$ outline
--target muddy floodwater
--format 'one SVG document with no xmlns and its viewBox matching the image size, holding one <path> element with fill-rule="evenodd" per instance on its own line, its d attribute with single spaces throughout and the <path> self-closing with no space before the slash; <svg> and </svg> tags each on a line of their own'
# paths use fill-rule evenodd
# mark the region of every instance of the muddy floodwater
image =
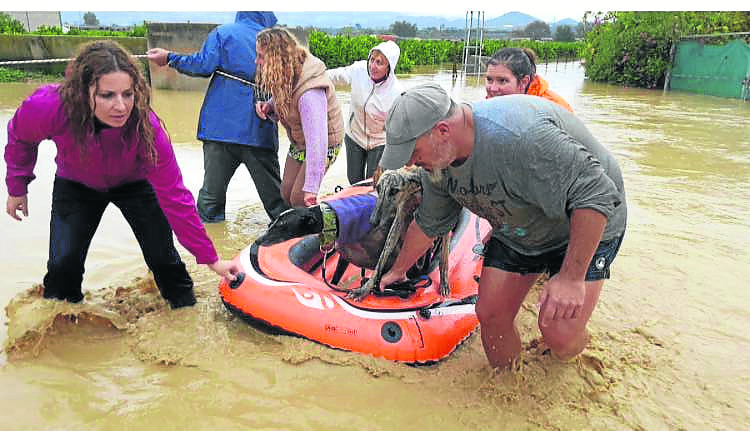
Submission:
<svg viewBox="0 0 750 431">
<path fill-rule="evenodd" d="M 531 292 L 517 318 L 525 348 L 521 369 L 495 372 L 488 366 L 477 329 L 450 357 L 432 366 L 413 367 L 355 353 L 333 350 L 301 338 L 266 334 L 233 317 L 218 299 L 218 278 L 178 245 L 194 279 L 198 305 L 172 312 L 158 295 L 130 229 L 114 206 L 109 207 L 91 245 L 84 281 L 85 302 L 75 305 L 40 299 L 38 287 L 45 272 L 55 148 L 51 141 L 42 143 L 29 198 L 29 217 L 20 223 L 3 214 L 0 218 L 0 302 L 3 306 L 0 329 L 0 430 L 233 430 L 256 429 L 317 430 L 393 430 L 411 428 L 435 430 L 577 430 L 581 429 L 692 430 L 737 430 L 750 424 L 750 288 L 750 102 L 701 95 L 630 88 L 588 82 L 578 64 L 539 66 L 539 71 L 567 101 L 590 129 L 621 161 L 627 192 L 630 225 L 590 325 L 592 339 L 583 354 L 571 363 L 561 363 L 535 348 L 537 289 Z M 203 92 L 154 91 L 154 108 L 167 124 L 187 187 L 196 195 L 202 181 L 202 150 L 194 135 Z M 248 173 L 240 168 L 229 186 L 226 223 L 206 226 L 223 257 L 232 258 L 261 232 L 268 222 Z M 458 102 L 484 98 L 483 79 L 451 75 L 450 70 L 432 67 L 399 77 L 407 88 L 430 80 L 442 84 Z M 36 86 L 28 84 L 0 84 L 0 146 L 7 144 L 6 126 L 16 107 Z M 343 151 L 324 181 L 324 193 L 347 183 Z M 346 119 L 351 95 L 347 87 L 337 88 Z M 282 134 L 280 157 L 285 157 L 289 142 Z"/>
</svg>

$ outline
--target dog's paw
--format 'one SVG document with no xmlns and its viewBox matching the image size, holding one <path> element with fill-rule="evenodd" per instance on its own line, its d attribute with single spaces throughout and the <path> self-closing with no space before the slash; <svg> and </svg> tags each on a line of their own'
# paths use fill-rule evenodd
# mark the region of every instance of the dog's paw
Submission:
<svg viewBox="0 0 750 431">
<path fill-rule="evenodd" d="M 357 288 L 357 289 L 350 290 L 348 294 L 347 293 L 347 298 L 356 301 L 362 301 L 365 297 L 369 295 L 370 291 L 371 290 L 364 287 L 361 288 Z"/>
<path fill-rule="evenodd" d="M 362 300 L 371 293 L 373 286 L 372 278 L 365 283 L 362 287 L 350 290 L 348 294 L 347 293 L 347 298 L 357 301 L 361 301 Z"/>
<path fill-rule="evenodd" d="M 445 281 L 441 280 L 440 286 L 439 288 L 439 292 L 441 296 L 446 297 L 450 296 L 451 292 L 449 284 Z"/>
</svg>

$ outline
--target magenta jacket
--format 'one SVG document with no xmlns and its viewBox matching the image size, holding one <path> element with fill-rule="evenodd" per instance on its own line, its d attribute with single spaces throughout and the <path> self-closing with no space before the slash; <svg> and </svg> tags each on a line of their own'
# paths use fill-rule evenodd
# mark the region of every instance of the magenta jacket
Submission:
<svg viewBox="0 0 750 431">
<path fill-rule="evenodd" d="M 195 256 L 198 264 L 209 264 L 218 261 L 218 255 L 197 213 L 193 196 L 183 183 L 182 176 L 169 138 L 155 113 L 151 112 L 150 119 L 154 128 L 157 162 L 155 166 L 150 166 L 138 157 L 136 141 L 132 139 L 125 139 L 121 133 L 122 128 L 105 128 L 98 133 L 89 135 L 86 145 L 88 152 L 86 162 L 81 161 L 59 92 L 59 84 L 43 85 L 21 104 L 8 125 L 8 141 L 5 150 L 5 159 L 7 166 L 6 183 L 10 197 L 27 195 L 27 186 L 35 177 L 33 171 L 37 158 L 39 143 L 47 138 L 55 142 L 57 149 L 56 161 L 57 167 L 56 176 L 81 183 L 96 190 L 103 190 L 127 183 L 145 179 L 152 185 L 159 203 L 180 243 Z"/>
</svg>

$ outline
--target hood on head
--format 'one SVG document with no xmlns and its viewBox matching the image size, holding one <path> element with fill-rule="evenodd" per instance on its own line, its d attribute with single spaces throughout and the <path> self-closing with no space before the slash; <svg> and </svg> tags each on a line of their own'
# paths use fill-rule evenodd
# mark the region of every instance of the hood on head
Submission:
<svg viewBox="0 0 750 431">
<path fill-rule="evenodd" d="M 389 63 L 389 73 L 388 78 L 394 74 L 400 54 L 400 48 L 395 42 L 391 41 L 387 41 L 379 44 L 372 48 L 369 52 L 368 57 L 368 62 L 374 50 L 380 51 L 387 59 Z M 369 68 L 368 73 L 369 75 Z"/>
<path fill-rule="evenodd" d="M 236 13 L 235 22 L 238 23 L 253 23 L 258 24 L 264 27 L 271 27 L 277 23 L 277 19 L 274 13 L 269 11 L 239 11 Z"/>
</svg>

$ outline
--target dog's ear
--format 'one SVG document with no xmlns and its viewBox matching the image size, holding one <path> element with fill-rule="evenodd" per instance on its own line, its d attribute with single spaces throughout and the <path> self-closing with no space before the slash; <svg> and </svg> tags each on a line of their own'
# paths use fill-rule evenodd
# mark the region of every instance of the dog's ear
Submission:
<svg viewBox="0 0 750 431">
<path fill-rule="evenodd" d="M 310 233 L 318 233 L 322 231 L 323 227 L 323 219 L 322 212 L 319 205 L 307 208 L 302 217 L 301 224 L 307 227 Z"/>
<path fill-rule="evenodd" d="M 397 194 L 398 194 L 402 187 L 404 182 L 401 172 L 398 170 L 386 170 L 381 176 L 378 182 L 376 189 L 378 196 L 382 196 L 384 198 L 391 198 Z"/>
<path fill-rule="evenodd" d="M 301 225 L 310 228 L 314 228 L 315 222 L 315 218 L 313 214 L 308 212 L 307 212 L 302 215 L 300 222 Z"/>
</svg>

